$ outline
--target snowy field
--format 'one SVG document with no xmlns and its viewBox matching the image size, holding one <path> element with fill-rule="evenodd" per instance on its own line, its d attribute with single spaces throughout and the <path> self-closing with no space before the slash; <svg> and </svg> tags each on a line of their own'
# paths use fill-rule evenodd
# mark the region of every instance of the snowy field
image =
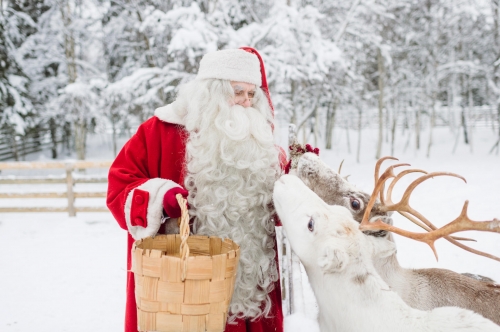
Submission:
<svg viewBox="0 0 500 332">
<path fill-rule="evenodd" d="M 80 213 L 74 218 L 62 213 L 0 213 L 0 331 L 12 332 L 17 331 L 72 331 L 122 331 L 125 302 L 126 232 L 120 229 L 109 213 Z M 410 146 L 404 153 L 404 140 L 395 149 L 395 156 L 417 168 L 433 171 L 448 171 L 457 173 L 467 178 L 467 185 L 458 179 L 441 177 L 429 180 L 417 189 L 410 203 L 437 225 L 443 225 L 458 216 L 464 201 L 470 199 L 469 216 L 475 220 L 489 220 L 500 215 L 500 156 L 487 154 L 494 142 L 495 135 L 489 127 L 474 130 L 472 148 L 461 143 L 452 154 L 454 137 L 447 129 L 438 129 L 435 134 L 436 143 L 427 159 L 425 148 L 417 152 Z M 488 276 L 500 282 L 500 262 L 473 255 L 440 240 L 435 244 L 440 258 L 437 262 L 427 245 L 396 237 L 399 261 L 405 268 L 440 267 Z M 322 148 L 320 156 L 334 169 L 345 159 L 342 174 L 350 174 L 349 180 L 360 188 L 371 192 L 373 185 L 373 174 L 376 137 L 375 132 L 367 130 L 363 133 L 361 161 L 357 164 L 355 155 L 356 133 L 350 131 L 351 154 L 347 148 L 347 132 L 336 128 L 334 139 L 335 148 L 328 151 Z M 299 329 L 300 324 L 307 324 L 306 318 L 315 319 L 314 298 L 307 287 L 305 274 L 298 279 L 303 284 L 300 305 L 295 308 L 303 314 L 296 317 L 292 325 Z M 478 240 L 474 247 L 500 256 L 499 234 L 470 233 L 465 234 Z M 89 159 L 110 159 L 110 141 L 95 138 L 89 151 Z M 32 200 L 2 199 L 1 206 L 65 205 L 64 200 Z M 35 190 L 33 186 L 22 187 L 2 185 L 0 191 L 6 192 Z M 278 128 L 276 133 L 282 146 L 286 146 L 286 127 Z M 105 186 L 92 185 L 75 190 L 105 190 Z M 409 223 L 402 219 L 396 219 L 396 225 L 412 229 Z M 45 186 L 39 190 L 51 191 L 64 190 L 55 185 Z M 104 205 L 104 200 L 95 199 L 81 204 Z M 28 175 L 14 172 L 3 172 L 1 176 L 14 175 Z M 46 160 L 44 155 L 35 158 Z M 395 195 L 402 192 L 402 185 Z"/>
</svg>

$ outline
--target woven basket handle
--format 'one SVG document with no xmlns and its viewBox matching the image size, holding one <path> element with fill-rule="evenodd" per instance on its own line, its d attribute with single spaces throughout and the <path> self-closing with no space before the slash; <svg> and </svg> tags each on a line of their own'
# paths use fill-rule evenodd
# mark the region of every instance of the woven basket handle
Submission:
<svg viewBox="0 0 500 332">
<path fill-rule="evenodd" d="M 189 222 L 189 216 L 187 206 L 187 200 L 183 198 L 182 194 L 177 194 L 176 197 L 177 200 L 181 209 L 180 234 L 181 239 L 180 250 L 180 254 L 182 270 L 181 279 L 183 281 L 185 280 L 187 271 L 187 262 L 189 255 L 189 247 L 187 243 L 187 239 L 188 239 L 190 231 Z"/>
</svg>

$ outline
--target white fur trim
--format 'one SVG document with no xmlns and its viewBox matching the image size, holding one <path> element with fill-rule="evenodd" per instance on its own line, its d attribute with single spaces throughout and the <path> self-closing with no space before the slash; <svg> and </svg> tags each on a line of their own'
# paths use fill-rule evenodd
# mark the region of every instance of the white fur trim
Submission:
<svg viewBox="0 0 500 332">
<path fill-rule="evenodd" d="M 180 185 L 170 180 L 158 178 L 154 178 L 147 181 L 133 190 L 131 190 L 127 197 L 125 204 L 125 217 L 127 226 L 130 233 L 135 240 L 137 240 L 155 235 L 158 231 L 161 225 L 161 222 L 163 210 L 163 199 L 166 192 L 170 189 L 176 187 L 181 187 Z M 130 217 L 133 196 L 136 189 L 138 189 L 149 192 L 149 199 L 147 207 L 147 227 L 136 226 L 132 226 L 131 221 L 131 215 Z"/>
<path fill-rule="evenodd" d="M 260 68 L 260 62 L 257 56 L 241 49 L 227 49 L 205 54 L 201 60 L 198 72 L 197 79 L 203 79 L 212 78 L 243 82 L 253 84 L 259 87 L 262 85 L 262 80 Z"/>
<path fill-rule="evenodd" d="M 172 103 L 162 107 L 157 108 L 154 113 L 159 119 L 165 122 L 181 125 L 185 126 L 185 117 L 187 113 L 187 105 L 177 97 L 177 100 Z"/>
</svg>

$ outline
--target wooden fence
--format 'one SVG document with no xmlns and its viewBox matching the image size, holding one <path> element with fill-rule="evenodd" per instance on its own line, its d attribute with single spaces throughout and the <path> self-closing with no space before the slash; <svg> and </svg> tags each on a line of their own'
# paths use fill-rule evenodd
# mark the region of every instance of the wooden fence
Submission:
<svg viewBox="0 0 500 332">
<path fill-rule="evenodd" d="M 90 206 L 80 207 L 75 207 L 75 198 L 106 198 L 106 192 L 74 192 L 74 185 L 80 183 L 107 183 L 107 177 L 74 177 L 74 171 L 79 169 L 98 168 L 109 168 L 112 162 L 110 161 L 74 161 L 70 162 L 4 162 L 0 163 L 0 170 L 19 170 L 42 169 L 65 169 L 65 176 L 24 177 L 18 176 L 0 176 L 0 184 L 66 184 L 66 192 L 41 192 L 19 193 L 0 193 L 0 198 L 18 198 L 22 199 L 39 198 L 67 198 L 67 207 L 0 207 L 0 213 L 9 212 L 66 212 L 71 216 L 75 216 L 77 212 L 105 212 L 110 211 L 105 207 L 94 207 Z"/>
<path fill-rule="evenodd" d="M 53 148 L 57 150 L 57 145 L 63 142 L 63 135 L 59 132 L 56 133 L 56 137 L 51 138 L 49 129 L 44 128 L 34 128 L 29 132 L 22 136 L 14 133 L 4 133 L 0 128 L 0 161 L 7 161 L 12 160 L 19 161 L 23 161 L 26 156 L 34 153 Z"/>
</svg>

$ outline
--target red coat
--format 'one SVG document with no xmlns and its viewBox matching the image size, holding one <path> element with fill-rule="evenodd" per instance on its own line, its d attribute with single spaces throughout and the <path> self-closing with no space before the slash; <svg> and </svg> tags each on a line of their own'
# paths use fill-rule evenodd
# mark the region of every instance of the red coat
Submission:
<svg viewBox="0 0 500 332">
<path fill-rule="evenodd" d="M 182 125 L 166 122 L 167 118 L 157 114 L 139 127 L 137 132 L 123 147 L 110 168 L 108 181 L 107 205 L 121 228 L 128 230 L 127 261 L 127 295 L 125 327 L 125 332 L 137 332 L 137 315 L 134 291 L 134 276 L 131 271 L 131 250 L 134 239 L 155 235 L 159 227 L 163 208 L 162 202 L 165 192 L 183 182 L 185 159 L 185 139 L 187 135 Z M 283 331 L 283 315 L 281 301 L 281 293 L 279 281 L 277 281 L 274 289 L 269 295 L 272 301 L 271 318 L 261 319 L 255 322 L 248 320 L 238 320 L 236 325 L 226 325 L 226 332 L 238 332 L 249 331 L 254 332 Z"/>
</svg>

